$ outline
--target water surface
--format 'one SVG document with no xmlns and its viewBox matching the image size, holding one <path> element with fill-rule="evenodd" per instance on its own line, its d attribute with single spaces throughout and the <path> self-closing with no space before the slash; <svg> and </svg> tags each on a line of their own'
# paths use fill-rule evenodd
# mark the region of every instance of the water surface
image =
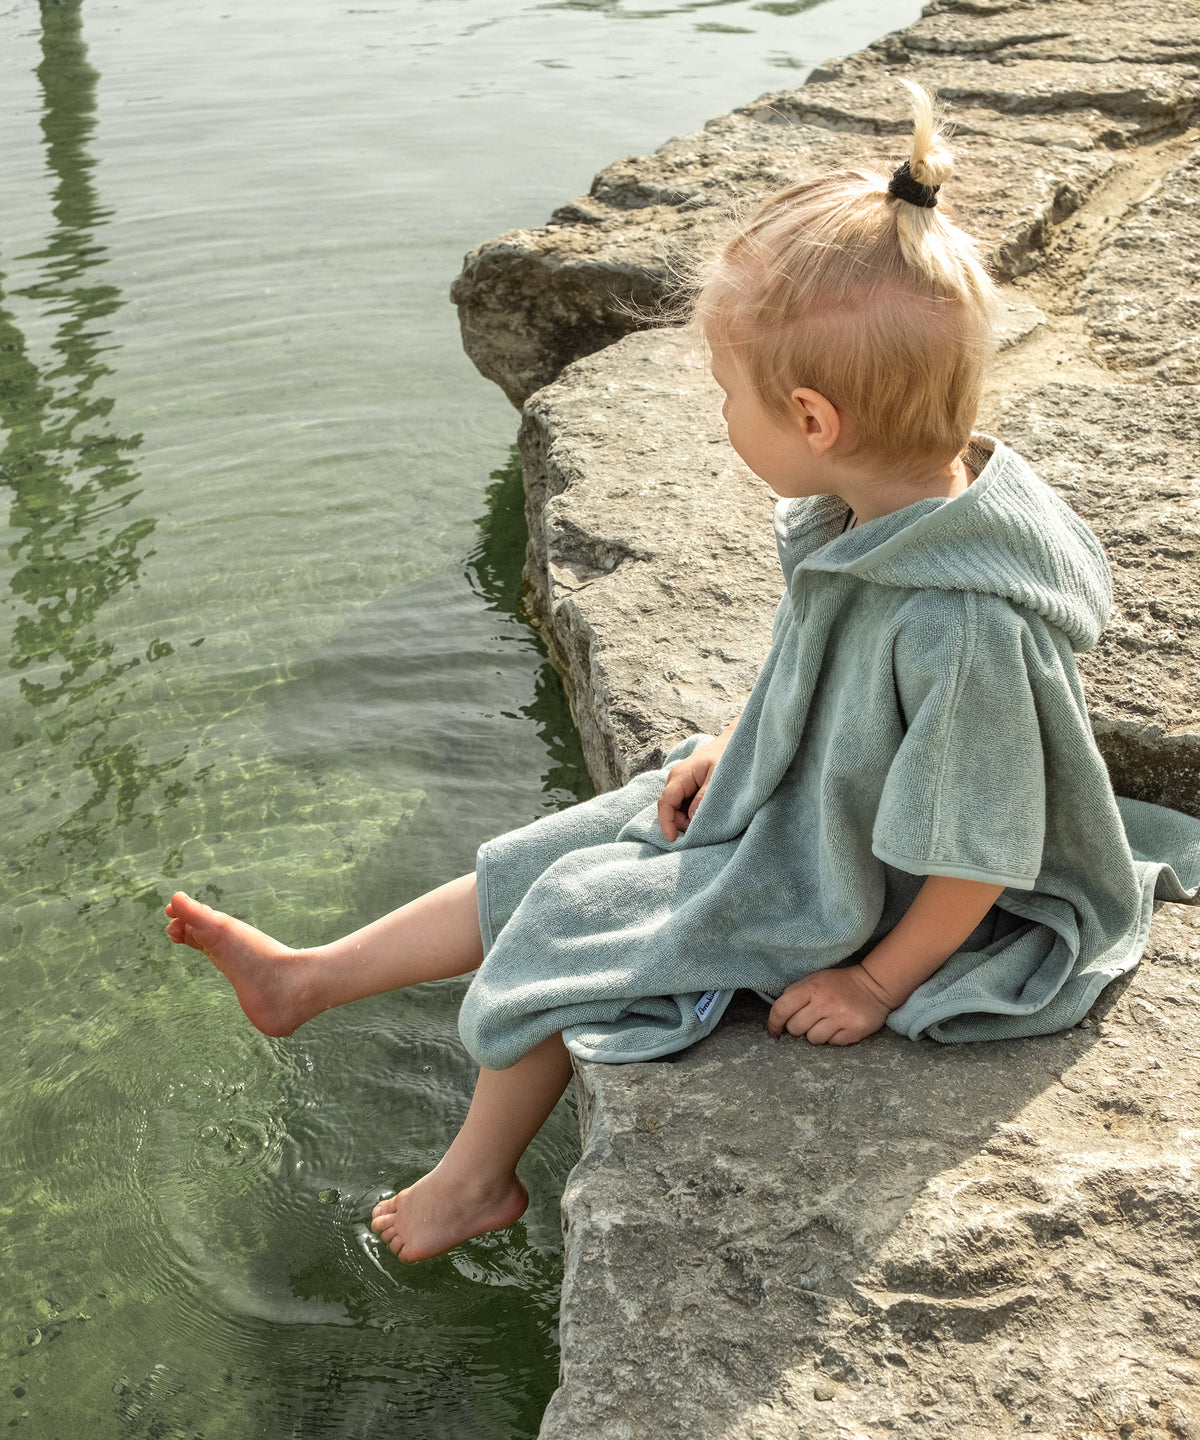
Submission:
<svg viewBox="0 0 1200 1440">
<path fill-rule="evenodd" d="M 271 1 L 178 7 L 137 0 L 0 3 L 0 476 L 8 494 L 0 623 L 8 643 L 0 697 L 4 766 L 3 951 L 7 1001 L 0 1054 L 0 1136 L 5 1286 L 0 1302 L 0 1418 L 31 1437 L 426 1437 L 531 1437 L 557 1374 L 558 1194 L 578 1147 L 570 1106 L 559 1107 L 524 1167 L 535 1201 L 522 1224 L 417 1268 L 401 1267 L 365 1228 L 371 1202 L 428 1168 L 466 1109 L 473 1072 L 455 1037 L 456 982 L 359 1003 L 278 1042 L 256 1035 L 204 961 L 163 941 L 161 906 L 179 884 L 298 943 L 320 942 L 471 866 L 479 841 L 590 792 L 559 686 L 518 612 L 522 525 L 513 411 L 463 358 L 446 292 L 463 250 L 511 225 L 537 223 L 609 160 L 653 145 L 916 16 L 898 0 L 703 1 L 639 9 L 604 0 L 502 7 L 496 0 Z"/>
</svg>

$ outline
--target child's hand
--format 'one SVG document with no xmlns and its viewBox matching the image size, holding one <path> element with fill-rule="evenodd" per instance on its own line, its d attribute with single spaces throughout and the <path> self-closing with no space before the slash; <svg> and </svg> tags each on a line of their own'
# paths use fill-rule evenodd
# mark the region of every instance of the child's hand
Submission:
<svg viewBox="0 0 1200 1440">
<path fill-rule="evenodd" d="M 812 1044 L 850 1045 L 881 1029 L 892 1007 L 882 990 L 860 965 L 842 968 L 822 970 L 802 978 L 786 988 L 772 1006 L 767 1023 L 768 1031 L 777 1038 L 784 1032 L 806 1037 Z"/>
<path fill-rule="evenodd" d="M 671 768 L 657 806 L 660 828 L 668 841 L 674 841 L 681 832 L 686 831 L 707 789 L 712 773 L 732 734 L 732 726 L 719 737 L 699 747 L 688 757 Z"/>
</svg>

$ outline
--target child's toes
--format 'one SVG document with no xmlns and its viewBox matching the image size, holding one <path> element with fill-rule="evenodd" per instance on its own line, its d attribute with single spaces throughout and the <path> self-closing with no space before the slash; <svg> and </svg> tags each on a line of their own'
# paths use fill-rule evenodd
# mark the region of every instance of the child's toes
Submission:
<svg viewBox="0 0 1200 1440">
<path fill-rule="evenodd" d="M 390 1198 L 376 1205 L 373 1211 L 370 1228 L 386 1242 L 396 1233 L 397 1225 L 395 1210 L 395 1196 Z"/>
</svg>

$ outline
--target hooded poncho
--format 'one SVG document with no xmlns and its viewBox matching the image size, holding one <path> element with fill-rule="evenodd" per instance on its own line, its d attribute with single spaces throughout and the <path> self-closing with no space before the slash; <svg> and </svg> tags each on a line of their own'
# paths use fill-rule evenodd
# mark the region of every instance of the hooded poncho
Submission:
<svg viewBox="0 0 1200 1440">
<path fill-rule="evenodd" d="M 557 1030 L 579 1057 L 604 1061 L 643 1061 L 683 1048 L 710 1031 L 739 986 L 771 998 L 806 973 L 860 959 L 899 921 L 927 875 L 961 876 L 1007 887 L 978 929 L 886 1022 L 906 1037 L 965 1042 L 1044 1033 L 1076 1024 L 1108 981 L 1135 965 L 1146 942 L 1154 899 L 1183 900 L 1200 884 L 1200 820 L 1142 802 L 1115 798 L 1091 730 L 1073 653 L 1094 646 L 1110 609 L 1112 584 L 1104 554 L 1089 528 L 1008 448 L 991 441 L 992 454 L 976 480 L 957 498 L 930 498 L 844 531 L 848 507 L 834 495 L 780 502 L 774 523 L 787 588 L 778 610 L 770 654 L 690 826 L 674 843 L 665 840 L 655 812 L 666 769 L 483 845 L 476 870 L 485 958 L 461 1007 L 460 1034 L 480 1064 L 502 1069 Z M 671 764 L 709 737 L 692 737 L 668 757 Z"/>
</svg>

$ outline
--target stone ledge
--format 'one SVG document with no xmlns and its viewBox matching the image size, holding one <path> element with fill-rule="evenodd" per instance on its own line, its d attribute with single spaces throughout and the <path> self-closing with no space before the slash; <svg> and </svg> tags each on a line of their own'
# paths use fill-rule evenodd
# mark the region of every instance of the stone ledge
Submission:
<svg viewBox="0 0 1200 1440">
<path fill-rule="evenodd" d="M 1200 1221 L 1194 1181 L 1200 1000 L 1200 912 L 1171 907 L 1156 922 L 1149 954 L 1134 983 L 1111 986 L 1085 1027 L 1038 1040 L 955 1047 L 911 1043 L 886 1032 L 847 1050 L 769 1039 L 760 1002 L 738 999 L 714 1036 L 668 1063 L 578 1068 L 584 1150 L 563 1196 L 567 1246 L 562 1308 L 562 1376 L 539 1433 L 546 1440 L 780 1440 L 908 1435 L 988 1440 L 1004 1435 L 1162 1439 L 1200 1434 L 1196 1246 Z"/>
<path fill-rule="evenodd" d="M 1130 149 L 1180 133 L 1200 111 L 1200 41 L 1196 40 L 1194 1 L 1098 6 L 1086 0 L 1042 0 L 1036 4 L 963 1 L 931 5 L 918 23 L 847 59 L 826 62 L 799 88 L 770 94 L 662 147 L 653 155 L 615 162 L 597 175 L 589 194 L 559 208 L 545 227 L 511 232 L 470 252 L 452 290 L 468 355 L 518 405 L 570 363 L 641 327 L 673 289 L 673 266 L 678 255 L 711 242 L 729 208 L 789 181 L 853 163 L 892 168 L 910 123 L 900 77 L 926 82 L 953 105 L 960 176 L 951 189 L 955 204 L 1005 280 L 1040 269 L 1055 228 L 1114 170 L 1131 164 Z"/>
<path fill-rule="evenodd" d="M 1197 112 L 1197 5 L 961 0 L 931 5 L 917 26 L 641 159 L 614 164 L 541 230 L 515 232 L 473 252 L 456 287 L 468 353 L 519 402 L 530 394 L 522 427 L 530 537 L 529 605 L 565 675 L 589 763 L 604 788 L 652 765 L 682 734 L 720 728 L 740 707 L 767 647 L 779 580 L 768 523 L 771 499 L 725 445 L 714 386 L 681 333 L 629 334 L 666 288 L 674 249 L 714 233 L 721 205 L 851 157 L 892 158 L 902 128 L 895 76 L 943 80 L 958 100 L 961 209 L 1010 283 L 1012 325 L 984 420 L 1066 495 L 1103 537 L 1115 570 L 1114 622 L 1081 666 L 1096 734 L 1119 791 L 1200 814 L 1200 501 L 1194 309 L 1195 137 L 1181 133 Z M 1041 1040 L 944 1048 L 881 1034 L 848 1051 L 769 1041 L 756 1003 L 736 1003 L 716 1033 L 689 1052 L 655 1065 L 577 1066 L 585 1152 L 566 1189 L 561 1384 L 544 1416 L 543 1440 L 767 1440 L 898 1435 L 1158 1440 L 1200 1435 L 1200 1212 L 1193 1164 L 1200 1119 L 1200 911 L 1168 905 L 1156 917 L 1144 966 L 1108 989 L 1080 1028 Z"/>
</svg>

